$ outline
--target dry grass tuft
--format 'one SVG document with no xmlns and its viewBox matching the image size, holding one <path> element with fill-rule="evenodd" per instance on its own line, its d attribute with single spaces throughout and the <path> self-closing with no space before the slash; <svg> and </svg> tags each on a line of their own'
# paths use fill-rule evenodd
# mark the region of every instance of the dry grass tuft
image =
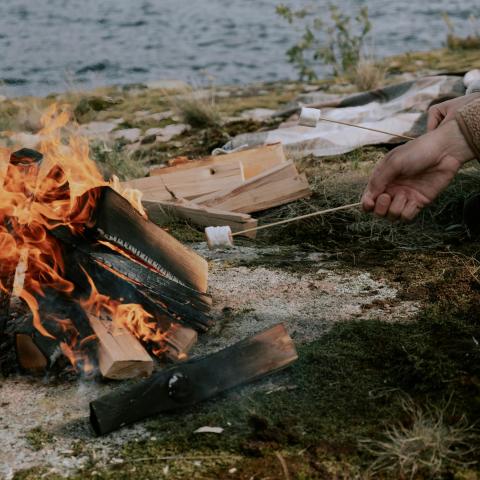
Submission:
<svg viewBox="0 0 480 480">
<path fill-rule="evenodd" d="M 214 90 L 197 90 L 189 88 L 174 96 L 165 93 L 170 101 L 172 108 L 181 118 L 183 122 L 188 124 L 195 128 L 200 128 L 219 127 L 222 122 L 221 116 L 216 104 Z"/>
<path fill-rule="evenodd" d="M 450 466 L 455 465 L 465 467 L 474 463 L 467 460 L 475 449 L 469 444 L 473 436 L 473 427 L 468 425 L 464 415 L 452 423 L 447 422 L 447 412 L 450 405 L 450 401 L 439 407 L 428 406 L 424 410 L 414 404 L 412 400 L 408 399 L 402 401 L 401 407 L 406 416 L 410 419 L 409 425 L 401 424 L 388 428 L 383 441 L 363 441 L 362 443 L 369 453 L 373 454 L 376 458 L 369 468 L 369 472 L 374 476 L 378 474 L 389 474 L 402 479 L 411 479 L 421 474 L 422 478 L 436 478 L 444 472 Z"/>
<path fill-rule="evenodd" d="M 361 91 L 366 91 L 378 88 L 385 82 L 386 68 L 380 65 L 371 59 L 362 58 L 358 63 L 354 69 L 352 76 L 352 80 L 356 87 Z"/>
</svg>

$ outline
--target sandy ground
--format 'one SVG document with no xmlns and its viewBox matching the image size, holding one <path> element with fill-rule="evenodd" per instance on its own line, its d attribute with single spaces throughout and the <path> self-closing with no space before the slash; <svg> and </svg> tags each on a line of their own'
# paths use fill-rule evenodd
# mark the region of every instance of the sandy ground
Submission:
<svg viewBox="0 0 480 480">
<path fill-rule="evenodd" d="M 209 259 L 211 267 L 210 290 L 214 300 L 215 328 L 202 338 L 193 352 L 194 356 L 217 350 L 279 322 L 283 322 L 296 342 L 308 342 L 323 335 L 333 323 L 355 318 L 362 319 L 374 316 L 381 318 L 407 319 L 418 309 L 414 303 L 396 301 L 396 289 L 383 280 L 373 280 L 368 272 L 356 271 L 344 272 L 329 255 L 320 253 L 307 254 L 270 248 L 238 247 L 228 252 L 210 252 L 202 245 L 195 248 Z M 35 379 L 17 376 L 4 381 L 0 389 L 0 478 L 9 479 L 20 469 L 42 466 L 63 474 L 73 471 L 93 461 L 99 466 L 123 461 L 115 455 L 120 446 L 133 439 L 146 439 L 151 435 L 141 423 L 100 439 L 94 437 L 88 423 L 88 402 L 116 386 L 93 381 L 81 380 L 71 383 L 62 383 L 47 379 Z M 48 441 L 36 451 L 28 437 L 28 432 L 39 427 L 48 434 Z M 276 261 L 282 253 L 283 261 Z M 267 378 L 263 386 L 271 384 Z M 266 263 L 258 260 L 271 259 Z"/>
</svg>

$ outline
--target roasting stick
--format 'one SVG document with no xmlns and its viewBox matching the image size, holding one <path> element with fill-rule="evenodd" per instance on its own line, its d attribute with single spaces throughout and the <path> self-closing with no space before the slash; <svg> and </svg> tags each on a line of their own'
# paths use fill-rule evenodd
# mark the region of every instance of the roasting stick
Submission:
<svg viewBox="0 0 480 480">
<path fill-rule="evenodd" d="M 207 227 L 205 231 L 208 246 L 211 250 L 217 247 L 229 247 L 233 246 L 233 237 L 247 233 L 297 221 L 304 219 L 344 210 L 355 208 L 361 206 L 361 201 L 356 203 L 350 204 L 310 213 L 256 227 L 232 233 L 232 232 L 229 226 Z"/>
<path fill-rule="evenodd" d="M 390 132 L 360 125 L 342 121 L 332 119 L 321 116 L 321 110 L 313 108 L 306 107 L 302 107 L 299 120 L 299 125 L 304 126 L 313 127 L 317 126 L 318 121 L 324 121 L 328 122 L 357 128 L 384 134 L 395 137 L 402 138 L 406 140 L 414 140 L 414 137 L 407 136 L 402 134 L 394 133 Z"/>
<path fill-rule="evenodd" d="M 205 232 L 208 246 L 211 250 L 217 247 L 229 247 L 233 246 L 233 237 L 247 233 L 277 226 L 304 219 L 359 207 L 362 203 L 359 202 L 314 212 L 275 222 L 265 225 L 255 227 L 232 233 L 230 226 L 206 227 Z M 302 107 L 299 120 L 299 126 L 316 127 L 319 121 L 324 121 L 347 126 L 358 128 L 388 135 L 394 137 L 402 138 L 406 140 L 414 140 L 413 137 L 408 136 L 346 122 L 326 118 L 321 116 L 321 110 L 307 107 Z"/>
</svg>

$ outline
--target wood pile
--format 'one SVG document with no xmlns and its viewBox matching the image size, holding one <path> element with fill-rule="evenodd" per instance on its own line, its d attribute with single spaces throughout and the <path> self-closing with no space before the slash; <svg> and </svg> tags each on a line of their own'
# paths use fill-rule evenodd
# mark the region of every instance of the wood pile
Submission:
<svg viewBox="0 0 480 480">
<path fill-rule="evenodd" d="M 232 233 L 256 227 L 257 221 L 251 214 L 307 197 L 312 193 L 305 175 L 299 172 L 293 163 L 286 159 L 282 145 L 278 143 L 237 152 L 193 161 L 186 161 L 167 167 L 155 167 L 150 170 L 150 176 L 123 183 L 125 187 L 139 190 L 143 193 L 142 201 L 151 220 L 161 225 L 169 216 L 188 221 L 197 226 L 230 226 Z M 257 232 L 253 231 L 244 235 L 253 238 Z"/>
</svg>

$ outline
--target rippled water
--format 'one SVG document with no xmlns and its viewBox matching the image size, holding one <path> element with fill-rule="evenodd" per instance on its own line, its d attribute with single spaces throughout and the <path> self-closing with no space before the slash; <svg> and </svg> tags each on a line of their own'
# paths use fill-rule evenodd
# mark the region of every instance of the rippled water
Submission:
<svg viewBox="0 0 480 480">
<path fill-rule="evenodd" d="M 285 51 L 299 34 L 275 15 L 275 7 L 281 0 L 0 0 L 0 79 L 7 94 L 43 94 L 67 89 L 73 83 L 85 88 L 102 84 L 143 82 L 159 79 L 182 79 L 199 83 L 211 76 L 216 83 L 243 83 L 295 78 L 295 72 L 285 59 Z M 409 50 L 422 50 L 441 46 L 446 37 L 446 28 L 440 14 L 446 11 L 458 26 L 458 31 L 468 33 L 470 14 L 480 14 L 480 0 L 440 0 L 410 2 L 371 0 L 362 1 L 338 0 L 333 2 L 347 12 L 357 5 L 368 5 L 374 27 L 372 37 L 375 53 L 380 56 Z M 297 6 L 312 4 L 327 10 L 328 1 L 282 0 L 287 4 Z"/>
</svg>

